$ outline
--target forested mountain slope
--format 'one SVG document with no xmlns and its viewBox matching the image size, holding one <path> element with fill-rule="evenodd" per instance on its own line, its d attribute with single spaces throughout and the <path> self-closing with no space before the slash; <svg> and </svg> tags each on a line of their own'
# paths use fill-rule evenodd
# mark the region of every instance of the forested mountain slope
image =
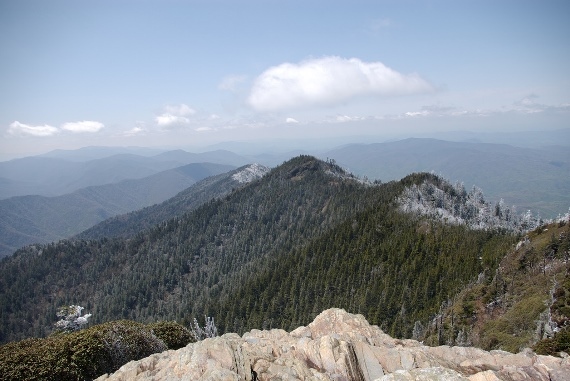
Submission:
<svg viewBox="0 0 570 381">
<path fill-rule="evenodd" d="M 0 264 L 1 338 L 5 340 L 40 334 L 50 327 L 56 307 L 66 304 L 80 304 L 93 313 L 93 322 L 124 318 L 140 320 L 179 319 L 202 315 L 212 293 L 227 292 L 241 281 L 240 274 L 253 267 L 254 261 L 264 256 L 279 255 L 316 237 L 371 203 L 376 191 L 353 180 L 333 175 L 341 169 L 312 158 L 302 157 L 293 160 L 272 171 L 261 179 L 235 191 L 224 199 L 212 201 L 183 217 L 169 221 L 129 239 L 106 239 L 98 241 L 62 241 L 58 243 L 24 248 Z"/>
<path fill-rule="evenodd" d="M 501 144 L 455 142 L 432 139 L 420 139 L 416 138 L 391 142 L 370 144 L 352 144 L 326 152 L 323 156 L 334 158 L 342 166 L 359 175 L 384 181 L 399 179 L 413 172 L 434 172 L 453 181 L 462 181 L 467 189 L 475 185 L 485 190 L 486 197 L 498 202 L 502 197 L 508 205 L 516 205 L 520 213 L 530 209 L 548 218 L 554 218 L 560 213 L 564 213 L 570 204 L 570 149 L 566 147 L 552 147 L 548 149 L 538 149 L 524 148 Z M 569 144 L 561 141 L 560 144 Z"/>
<path fill-rule="evenodd" d="M 446 225 L 400 212 L 386 199 L 342 224 L 305 246 L 289 252 L 278 258 L 269 258 L 260 266 L 262 270 L 250 275 L 230 297 L 211 299 L 210 304 L 224 330 L 242 332 L 253 327 L 281 327 L 289 329 L 312 319 L 322 308 L 336 306 L 364 315 L 387 332 L 398 337 L 411 337 L 415 320 L 427 320 L 436 313 L 440 304 L 485 269 L 495 268 L 502 255 L 513 244 L 513 236 L 496 232 L 472 230 L 463 225 Z M 410 177 L 407 181 L 418 181 Z"/>
<path fill-rule="evenodd" d="M 442 301 L 486 268 L 493 272 L 505 250 L 516 240 L 512 235 L 489 230 L 472 230 L 464 225 L 447 225 L 416 214 L 401 212 L 398 198 L 407 187 L 427 181 L 442 181 L 433 175 L 421 174 L 407 177 L 399 182 L 372 185 L 360 181 L 333 164 L 302 155 L 279 166 L 260 179 L 234 191 L 222 199 L 210 201 L 191 212 L 125 239 L 78 240 L 31 246 L 0 262 L 0 340 L 5 341 L 49 333 L 58 306 L 80 304 L 93 314 L 92 323 L 124 318 L 146 322 L 172 318 L 187 323 L 194 317 L 214 316 L 221 330 L 237 331 L 266 325 L 285 328 L 309 322 L 322 309 L 335 306 L 366 314 L 371 321 L 398 335 L 408 336 L 415 319 L 429 317 Z"/>
<path fill-rule="evenodd" d="M 160 223 L 182 215 L 198 207 L 211 200 L 223 197 L 239 187 L 263 176 L 268 172 L 269 168 L 257 164 L 249 165 L 224 173 L 206 178 L 182 191 L 175 196 L 159 204 L 154 205 L 126 214 L 120 215 L 107 219 L 77 235 L 75 239 L 94 239 L 120 237 L 128 237 Z"/>
<path fill-rule="evenodd" d="M 0 257 L 9 255 L 22 246 L 33 243 L 45 243 L 69 237 L 78 233 L 109 217 L 135 210 L 166 200 L 200 180 L 206 177 L 219 174 L 231 170 L 232 166 L 208 163 L 196 163 L 168 170 L 138 180 L 125 180 L 118 183 L 84 188 L 69 194 L 55 197 L 33 196 L 21 196 L 0 200 Z"/>
</svg>

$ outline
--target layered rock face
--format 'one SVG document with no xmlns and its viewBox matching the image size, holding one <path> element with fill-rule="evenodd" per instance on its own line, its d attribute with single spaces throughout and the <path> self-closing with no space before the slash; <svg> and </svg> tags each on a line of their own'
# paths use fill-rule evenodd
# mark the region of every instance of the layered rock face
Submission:
<svg viewBox="0 0 570 381">
<path fill-rule="evenodd" d="M 332 309 L 322 312 L 308 327 L 301 327 L 289 333 L 282 330 L 261 331 L 255 330 L 243 335 L 229 334 L 191 344 L 179 350 L 160 353 L 141 360 L 128 363 L 112 375 L 101 376 L 98 381 L 149 380 L 217 380 L 265 381 L 270 380 L 352 380 L 356 381 L 389 380 L 456 380 L 489 381 L 499 380 L 514 381 L 519 380 L 570 381 L 570 359 L 536 355 L 530 351 L 514 354 L 501 351 L 487 351 L 469 347 L 427 347 L 416 341 L 394 339 L 384 333 L 376 326 L 371 326 L 362 315 L 353 315 L 339 309 Z"/>
</svg>

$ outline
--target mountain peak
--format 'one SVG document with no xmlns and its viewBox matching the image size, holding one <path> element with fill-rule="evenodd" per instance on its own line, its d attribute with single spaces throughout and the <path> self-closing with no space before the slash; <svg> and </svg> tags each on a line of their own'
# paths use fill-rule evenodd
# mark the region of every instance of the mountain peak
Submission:
<svg viewBox="0 0 570 381">
<path fill-rule="evenodd" d="M 262 177 L 269 172 L 269 168 L 264 166 L 257 163 L 254 163 L 245 167 L 232 175 L 232 178 L 240 183 L 249 183 L 253 181 Z"/>
<path fill-rule="evenodd" d="M 351 173 L 347 171 L 337 164 L 334 159 L 328 159 L 325 161 L 309 155 L 300 155 L 282 164 L 278 169 L 287 179 L 296 180 L 301 180 L 307 175 L 313 173 L 320 173 L 342 179 L 348 179 L 358 181 L 360 180 Z"/>
</svg>

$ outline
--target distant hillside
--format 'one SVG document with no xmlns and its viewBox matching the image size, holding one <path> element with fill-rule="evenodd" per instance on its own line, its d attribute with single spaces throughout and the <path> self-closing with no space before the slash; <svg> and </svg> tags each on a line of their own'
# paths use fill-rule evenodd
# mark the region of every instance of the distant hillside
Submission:
<svg viewBox="0 0 570 381">
<path fill-rule="evenodd" d="M 140 179 L 170 169 L 193 163 L 207 162 L 228 165 L 235 167 L 250 163 L 248 159 L 227 151 L 215 151 L 196 154 L 183 151 L 176 151 L 164 152 L 150 156 L 147 150 L 133 150 L 145 155 L 135 154 L 128 150 L 124 153 L 114 154 L 110 156 L 104 156 L 117 151 L 110 148 L 99 147 L 74 151 L 55 151 L 46 155 L 22 158 L 4 162 L 0 162 L 0 199 L 28 195 L 56 196 L 70 193 L 83 188 L 114 183 L 128 179 Z"/>
<path fill-rule="evenodd" d="M 123 237 L 129 237 L 146 229 L 151 228 L 160 223 L 182 215 L 212 200 L 223 197 L 230 193 L 239 187 L 261 177 L 268 172 L 269 168 L 254 164 L 242 167 L 229 172 L 209 177 L 204 179 L 182 191 L 175 196 L 161 203 L 147 207 L 143 209 L 120 215 L 107 219 L 77 235 L 75 239 L 93 239 Z M 248 177 L 241 177 L 244 173 L 251 175 Z"/>
<path fill-rule="evenodd" d="M 232 166 L 206 163 L 188 165 L 165 171 L 137 180 L 125 180 L 118 183 L 84 188 L 70 194 L 54 197 L 32 196 L 23 196 L 0 200 L 0 257 L 12 254 L 17 249 L 27 244 L 36 243 L 44 243 L 70 237 L 110 217 L 161 202 L 204 178 L 231 170 Z"/>
<path fill-rule="evenodd" d="M 412 172 L 432 172 L 440 174 L 454 182 L 461 181 L 468 190 L 474 185 L 482 188 L 489 199 L 499 201 L 502 197 L 507 205 L 516 205 L 520 214 L 529 208 L 547 218 L 554 218 L 560 213 L 565 213 L 570 205 L 570 150 L 557 147 L 547 150 L 543 150 L 515 147 L 503 144 L 469 143 L 453 142 L 431 139 L 407 139 L 393 142 L 372 144 L 353 144 L 327 152 L 321 156 L 333 158 L 342 166 L 359 175 L 384 181 L 399 179 Z"/>
<path fill-rule="evenodd" d="M 98 240 L 66 240 L 53 244 L 28 246 L 0 262 L 0 305 L 10 307 L 0 310 L 0 341 L 20 339 L 27 336 L 49 334 L 57 306 L 78 304 L 86 307 L 94 323 L 126 318 L 144 322 L 174 319 L 188 325 L 194 317 L 213 316 L 221 331 L 241 332 L 254 327 L 293 327 L 310 322 L 322 309 L 335 306 L 366 314 L 372 322 L 399 336 L 410 336 L 414 321 L 427 319 L 436 313 L 441 303 L 487 268 L 491 272 L 515 240 L 514 235 L 490 229 L 473 230 L 463 225 L 450 225 L 400 210 L 398 198 L 407 187 L 440 179 L 427 173 L 409 176 L 401 181 L 374 185 L 361 181 L 334 164 L 303 155 L 280 165 L 261 178 L 236 189 L 222 198 L 210 201 L 195 209 L 128 238 L 105 238 Z"/>
</svg>

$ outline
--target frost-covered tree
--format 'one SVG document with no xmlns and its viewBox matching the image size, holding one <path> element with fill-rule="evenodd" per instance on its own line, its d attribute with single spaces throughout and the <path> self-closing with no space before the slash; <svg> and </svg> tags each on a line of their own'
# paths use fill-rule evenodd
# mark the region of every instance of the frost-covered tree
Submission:
<svg viewBox="0 0 570 381">
<path fill-rule="evenodd" d="M 425 328 L 421 322 L 419 321 L 415 321 L 414 326 L 412 332 L 412 339 L 420 341 L 424 336 L 425 332 Z"/>
<path fill-rule="evenodd" d="M 558 222 L 560 224 L 570 223 L 570 207 L 568 211 L 568 212 L 563 215 L 559 215 L 556 220 L 556 222 Z"/>
<path fill-rule="evenodd" d="M 85 308 L 77 305 L 71 305 L 69 306 L 61 306 L 56 314 L 56 316 L 61 319 L 54 323 L 57 329 L 65 332 L 69 332 L 76 331 L 84 327 L 88 323 L 88 319 L 93 315 L 87 314 L 83 315 L 81 314 L 84 309 Z"/>
<path fill-rule="evenodd" d="M 464 347 L 473 345 L 472 344 L 469 338 L 468 332 L 465 331 L 465 328 L 462 328 L 458 333 L 456 338 L 455 341 L 455 345 L 458 346 L 464 346 Z"/>
<path fill-rule="evenodd" d="M 214 322 L 214 318 L 210 317 L 205 317 L 205 325 L 202 329 L 196 318 L 193 319 L 193 323 L 190 328 L 191 334 L 196 341 L 200 341 L 207 338 L 212 338 L 218 336 L 218 332 Z"/>
<path fill-rule="evenodd" d="M 467 193 L 462 183 L 451 184 L 445 180 L 439 178 L 431 181 L 427 180 L 418 186 L 413 185 L 405 189 L 399 199 L 401 209 L 407 212 L 413 212 L 441 220 L 451 224 L 467 225 L 471 228 L 479 230 L 491 230 L 500 229 L 509 231 L 524 232 L 532 230 L 541 225 L 542 221 L 539 216 L 535 216 L 529 211 L 518 217 L 514 207 L 509 208 L 502 199 L 493 205 L 485 200 L 481 189 L 475 186 Z"/>
</svg>

